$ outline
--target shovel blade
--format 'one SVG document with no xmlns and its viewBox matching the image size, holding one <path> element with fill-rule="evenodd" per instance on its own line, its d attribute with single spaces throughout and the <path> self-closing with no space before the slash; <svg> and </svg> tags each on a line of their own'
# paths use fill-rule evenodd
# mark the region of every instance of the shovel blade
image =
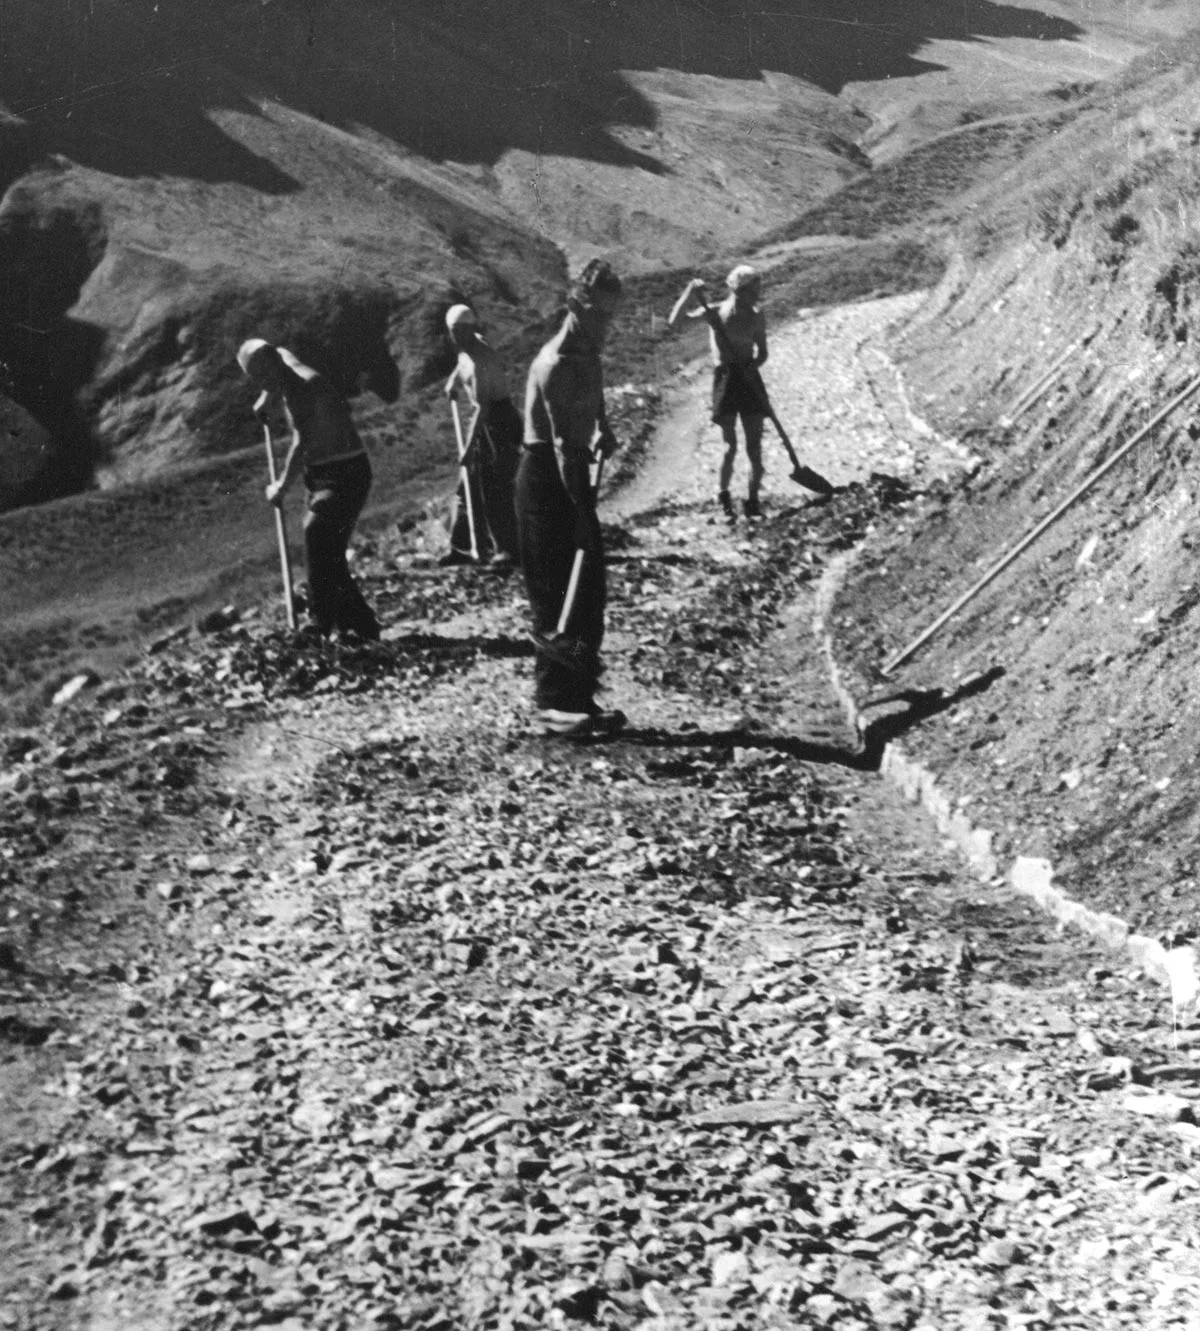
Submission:
<svg viewBox="0 0 1200 1331">
<path fill-rule="evenodd" d="M 828 497 L 834 495 L 835 489 L 832 483 L 811 468 L 799 463 L 790 476 L 795 482 L 821 496 Z"/>
</svg>

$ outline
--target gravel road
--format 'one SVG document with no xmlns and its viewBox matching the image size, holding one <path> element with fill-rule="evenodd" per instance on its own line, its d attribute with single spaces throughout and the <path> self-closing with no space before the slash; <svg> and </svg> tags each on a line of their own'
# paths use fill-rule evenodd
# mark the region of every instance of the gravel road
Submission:
<svg viewBox="0 0 1200 1331">
<path fill-rule="evenodd" d="M 968 456 L 951 441 L 940 439 L 913 414 L 897 372 L 882 349 L 889 330 L 913 314 L 923 299 L 918 293 L 805 314 L 768 331 L 769 357 L 763 372 L 773 406 L 801 460 L 839 486 L 865 481 L 874 471 L 907 479 L 916 474 L 927 475 L 962 465 Z M 710 368 L 705 360 L 686 367 L 668 395 L 667 408 L 652 455 L 636 479 L 610 502 L 614 515 L 629 514 L 667 498 L 700 505 L 716 500 L 718 466 L 723 450 L 719 432 L 709 419 Z M 765 478 L 762 496 L 768 505 L 793 505 L 809 494 L 790 480 L 791 464 L 772 424 L 767 423 L 764 440 Z M 734 475 L 734 492 L 744 494 L 748 472 L 744 452 L 739 452 Z"/>
<path fill-rule="evenodd" d="M 841 714 L 809 632 L 821 570 L 879 511 L 868 485 L 810 508 L 774 458 L 763 522 L 727 524 L 711 506 L 714 438 L 695 373 L 677 386 L 648 466 L 606 505 L 613 538 L 609 690 L 633 726 L 612 745 L 556 745 L 529 737 L 525 608 L 516 583 L 464 570 L 435 575 L 401 540 L 360 555 L 359 569 L 390 627 L 379 648 L 301 648 L 255 617 L 164 647 L 93 711 L 83 698 L 22 743 L 24 781 L 0 790 L 0 808 L 42 911 L 82 882 L 148 924 L 123 960 L 100 930 L 90 955 L 49 950 L 32 929 L 5 946 L 10 1058 L 0 1185 L 13 1200 L 0 1226 L 0 1325 L 30 1331 L 123 1327 L 127 1331 L 605 1328 L 650 1331 L 1096 1329 L 1193 1327 L 1200 1316 L 1196 1171 L 1200 1032 L 1173 1033 L 1164 997 L 1088 941 L 1060 934 L 1002 884 L 973 881 L 923 820 L 876 776 Z M 775 331 L 770 386 L 814 464 L 840 483 L 952 464 L 954 451 L 913 424 L 876 340 L 912 300 L 857 306 Z"/>
</svg>

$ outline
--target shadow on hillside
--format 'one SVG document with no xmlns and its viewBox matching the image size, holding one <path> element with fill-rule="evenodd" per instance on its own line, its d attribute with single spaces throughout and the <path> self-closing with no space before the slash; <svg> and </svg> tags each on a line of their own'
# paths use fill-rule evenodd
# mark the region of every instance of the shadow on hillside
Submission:
<svg viewBox="0 0 1200 1331">
<path fill-rule="evenodd" d="M 939 688 L 923 690 L 902 690 L 885 698 L 873 700 L 861 709 L 860 716 L 869 709 L 898 702 L 904 703 L 904 710 L 890 713 L 868 722 L 861 731 L 862 743 L 859 758 L 864 770 L 879 770 L 886 746 L 922 722 L 968 699 L 984 692 L 1006 675 L 1003 667 L 995 666 L 987 671 L 968 680 L 949 693 Z"/>
<path fill-rule="evenodd" d="M 27 0 L 5 9 L 5 49 L 0 61 L 6 108 L 25 123 L 22 133 L 6 132 L 0 188 L 46 152 L 61 152 L 87 166 L 124 176 L 173 175 L 279 193 L 299 187 L 290 176 L 225 134 L 209 113 L 218 110 L 256 116 L 259 93 L 341 128 L 365 126 L 428 158 L 492 164 L 509 148 L 664 171 L 656 157 L 620 142 L 610 127 L 654 128 L 653 106 L 620 72 L 667 70 L 735 79 L 760 79 L 766 70 L 797 76 L 835 94 L 848 82 L 916 75 L 940 68 L 916 55 L 932 39 L 1066 41 L 1084 35 L 1078 24 L 1032 9 L 980 0 L 786 0 L 750 12 L 741 0 L 611 0 L 559 0 L 553 5 L 517 0 L 413 0 L 405 7 L 366 0 L 279 0 L 250 6 L 245 0 L 160 0 L 151 8 L 81 6 L 72 0 Z"/>
<path fill-rule="evenodd" d="M 87 488 L 92 482 L 99 449 L 81 403 L 81 394 L 91 380 L 106 338 L 103 329 L 67 315 L 85 282 L 105 252 L 106 232 L 97 207 L 55 208 L 41 214 L 14 190 L 0 208 L 0 271 L 5 299 L 0 304 L 0 356 L 5 392 L 48 433 L 48 450 L 40 457 L 6 459 L 10 481 L 0 488 L 0 511 L 57 498 Z"/>
<path fill-rule="evenodd" d="M 197 445 L 194 455 L 229 452 L 231 441 L 252 439 L 256 433 L 250 407 L 256 393 L 235 362 L 237 347 L 251 336 L 284 346 L 327 377 L 340 394 L 350 399 L 371 392 L 383 403 L 396 404 L 402 391 L 402 371 L 392 353 L 393 327 L 403 313 L 398 297 L 391 291 L 326 283 L 276 283 L 270 286 L 226 282 L 211 290 L 198 289 L 188 300 L 181 300 L 170 318 L 155 321 L 126 341 L 120 361 L 97 383 L 96 398 L 110 400 L 148 396 L 180 358 L 179 331 L 185 325 L 199 362 L 194 381 L 195 390 L 182 416 Z M 132 412 L 125 424 L 111 426 L 110 440 L 117 451 L 144 428 Z M 285 427 L 281 411 L 274 424 Z"/>
</svg>

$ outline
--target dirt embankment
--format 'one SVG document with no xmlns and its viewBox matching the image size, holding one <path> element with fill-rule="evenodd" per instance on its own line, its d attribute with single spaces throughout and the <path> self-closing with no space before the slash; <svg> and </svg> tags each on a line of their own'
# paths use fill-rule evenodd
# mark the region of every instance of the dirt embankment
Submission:
<svg viewBox="0 0 1200 1331">
<path fill-rule="evenodd" d="M 1197 249 L 1193 233 L 1196 48 L 1184 46 L 1166 72 L 1146 67 L 1096 97 L 1009 180 L 976 196 L 962 251 L 933 303 L 903 333 L 900 352 L 918 409 L 980 454 L 985 463 L 967 487 L 933 495 L 867 549 L 837 608 L 848 658 L 868 691 L 876 667 L 962 592 L 1195 377 Z M 983 700 L 926 726 L 913 742 L 976 821 L 997 831 L 1002 853 L 1047 855 L 1067 892 L 1168 940 L 1194 938 L 1199 927 L 1200 805 L 1194 757 L 1200 710 L 1192 676 L 1200 643 L 1193 536 L 1200 502 L 1194 459 L 1195 401 L 1177 410 L 896 677 L 904 685 L 946 686 L 998 666 L 1006 673 Z"/>
</svg>

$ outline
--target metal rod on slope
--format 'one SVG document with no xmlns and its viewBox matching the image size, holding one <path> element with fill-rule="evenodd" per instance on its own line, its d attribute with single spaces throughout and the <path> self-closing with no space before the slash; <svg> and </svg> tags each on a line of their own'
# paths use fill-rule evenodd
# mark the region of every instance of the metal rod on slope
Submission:
<svg viewBox="0 0 1200 1331">
<path fill-rule="evenodd" d="M 979 580 L 922 633 L 883 665 L 880 673 L 885 677 L 899 665 L 908 659 L 1080 499 L 1083 495 L 1152 430 L 1200 387 L 1200 376 L 1197 376 L 1111 457 L 1091 474 L 1054 510 L 992 566 Z"/>
<path fill-rule="evenodd" d="M 1086 343 L 1087 338 L 1074 341 L 1052 364 L 1035 383 L 1019 395 L 1007 412 L 1001 416 L 1000 423 L 1006 428 L 1011 426 L 1017 418 L 1033 405 L 1051 385 L 1055 377 L 1078 348 Z"/>
</svg>

